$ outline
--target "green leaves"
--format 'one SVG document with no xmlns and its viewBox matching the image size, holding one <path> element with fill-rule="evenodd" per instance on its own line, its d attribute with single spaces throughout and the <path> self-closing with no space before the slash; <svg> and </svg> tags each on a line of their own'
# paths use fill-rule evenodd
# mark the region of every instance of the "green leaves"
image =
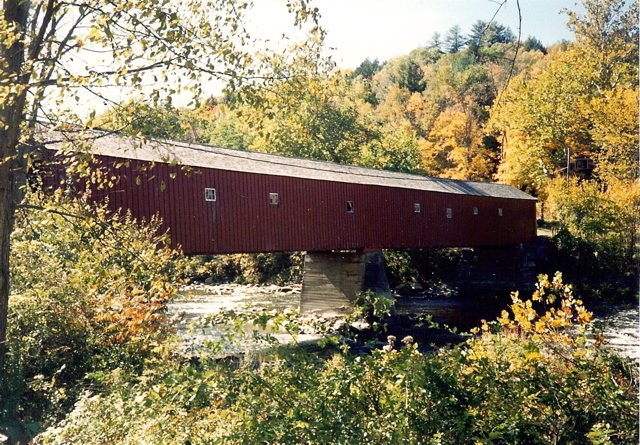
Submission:
<svg viewBox="0 0 640 445">
<path fill-rule="evenodd" d="M 572 321 L 588 322 L 590 314 L 572 297 L 570 289 L 557 275 L 552 281 L 542 276 L 533 302 L 514 299 L 513 316 L 505 317 L 494 332 L 486 325 L 481 334 L 463 344 L 427 353 L 420 352 L 412 338 L 387 337 L 387 344 L 363 355 L 351 355 L 346 350 L 316 354 L 300 348 L 274 349 L 260 361 L 230 360 L 233 366 L 203 356 L 189 362 L 156 361 L 143 377 L 132 383 L 114 378 L 110 390 L 95 396 L 85 395 L 67 419 L 38 437 L 42 443 L 101 443 L 113 429 L 120 433 L 111 443 L 166 443 L 179 439 L 186 443 L 242 444 L 246 443 L 371 444 L 389 443 L 400 444 L 503 443 L 515 444 L 586 443 L 590 440 L 599 443 L 637 444 L 638 437 L 637 366 L 588 344 L 581 329 L 569 326 Z M 253 311 L 239 314 L 228 312 L 216 320 L 243 327 L 249 320 L 255 325 L 285 326 L 285 322 L 295 324 L 296 315 Z M 553 294 L 561 298 L 560 306 L 538 311 L 539 301 Z"/>
<path fill-rule="evenodd" d="M 21 399 L 19 415 L 24 419 L 42 421 L 50 416 L 60 415 L 73 404 L 83 387 L 83 380 L 87 373 L 108 373 L 117 367 L 135 375 L 144 368 L 145 361 L 156 354 L 155 348 L 166 341 L 171 332 L 170 323 L 166 316 L 166 301 L 176 292 L 172 282 L 179 262 L 174 251 L 158 248 L 165 238 L 154 233 L 158 226 L 157 221 L 151 221 L 149 227 L 142 226 L 125 216 L 108 216 L 104 208 L 93 208 L 74 201 L 47 199 L 30 196 L 30 208 L 20 211 L 16 229 L 12 237 L 12 290 L 8 344 L 8 355 L 11 366 L 8 379 L 1 382 L 14 381 L 15 385 L 10 388 L 3 387 L 3 393 Z M 10 409 L 2 401 L 0 411 Z"/>
</svg>

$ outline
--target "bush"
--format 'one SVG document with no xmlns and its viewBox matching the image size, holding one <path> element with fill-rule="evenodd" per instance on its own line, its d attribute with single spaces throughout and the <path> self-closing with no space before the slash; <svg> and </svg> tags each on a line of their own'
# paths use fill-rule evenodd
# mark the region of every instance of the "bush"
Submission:
<svg viewBox="0 0 640 445">
<path fill-rule="evenodd" d="M 624 303 L 632 303 L 637 301 L 638 283 L 638 270 L 636 265 L 621 263 L 620 259 L 615 251 L 603 250 L 592 242 L 575 236 L 565 228 L 561 228 L 552 240 L 551 262 L 554 268 L 562 270 L 567 279 L 575 285 L 575 290 L 591 307 L 604 305 L 609 306 Z"/>
<path fill-rule="evenodd" d="M 557 249 L 556 270 L 562 270 L 571 281 L 582 286 L 584 298 L 592 296 L 596 300 L 602 300 L 601 289 L 607 289 L 609 302 L 628 302 L 636 299 L 638 284 L 638 241 L 640 198 L 637 181 L 612 180 L 607 184 L 591 180 L 569 180 L 557 179 L 550 185 L 548 201 L 551 215 L 556 219 L 561 228 L 554 241 Z"/>
<path fill-rule="evenodd" d="M 209 255 L 193 257 L 189 262 L 184 274 L 184 278 L 194 280 L 203 281 L 210 277 L 215 283 L 225 283 L 232 282 L 239 283 L 262 284 L 269 283 L 279 285 L 302 281 L 303 264 L 302 253 L 295 253 L 271 253 L 216 255 Z"/>
<path fill-rule="evenodd" d="M 78 202 L 59 197 L 45 198 L 33 195 L 28 207 L 19 211 L 12 239 L 12 293 L 10 297 L 8 331 L 8 371 L 1 382 L 3 395 L 0 405 L 0 414 L 25 420 L 43 421 L 66 413 L 84 387 L 100 383 L 100 375 L 116 368 L 135 375 L 141 372 L 147 359 L 153 355 L 154 348 L 163 343 L 172 331 L 166 316 L 165 304 L 176 293 L 171 283 L 177 267 L 177 253 L 160 247 L 164 237 L 156 235 L 158 220 L 147 225 L 139 224 L 128 216 L 110 215 L 102 207 L 88 207 Z"/>
<path fill-rule="evenodd" d="M 38 437 L 42 444 L 130 444 L 155 443 L 227 444 L 268 443 L 349 444 L 441 444 L 464 443 L 501 444 L 601 443 L 638 444 L 638 374 L 631 362 L 599 348 L 602 339 L 596 337 L 596 345 L 586 335 L 591 316 L 557 275 L 552 281 L 543 275 L 531 300 L 523 301 L 514 293 L 511 313 L 506 311 L 496 322 L 483 324 L 465 344 L 422 354 L 410 336 L 400 341 L 390 335 L 387 345 L 366 355 L 349 354 L 346 343 L 327 359 L 301 349 L 274 350 L 267 360 L 257 362 L 252 358 L 236 369 L 205 357 L 189 362 L 161 361 L 136 382 L 115 380 L 110 392 L 85 395 L 65 420 Z M 290 314 L 273 314 L 271 324 L 295 333 L 304 321 Z M 258 324 L 268 325 L 267 313 L 248 313 Z M 238 325 L 244 325 L 248 319 L 240 317 Z"/>
<path fill-rule="evenodd" d="M 408 250 L 400 251 L 388 250 L 384 252 L 385 260 L 385 269 L 392 288 L 401 283 L 408 283 L 437 284 L 443 281 L 454 281 L 457 277 L 458 264 L 461 258 L 461 253 L 460 249 L 454 248 L 431 248 L 433 249 L 415 250 Z"/>
</svg>

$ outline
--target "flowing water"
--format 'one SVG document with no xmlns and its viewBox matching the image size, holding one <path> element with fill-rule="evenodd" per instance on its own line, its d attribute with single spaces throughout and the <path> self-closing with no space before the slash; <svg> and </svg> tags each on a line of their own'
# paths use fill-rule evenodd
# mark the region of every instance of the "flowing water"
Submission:
<svg viewBox="0 0 640 445">
<path fill-rule="evenodd" d="M 177 326 L 178 332 L 185 342 L 184 352 L 188 354 L 197 353 L 207 341 L 217 342 L 223 340 L 222 347 L 222 352 L 227 353 L 243 352 L 249 349 L 256 349 L 256 344 L 250 340 L 244 340 L 237 338 L 235 342 L 230 343 L 223 338 L 228 331 L 230 327 L 220 326 L 207 326 L 194 328 L 193 325 L 209 314 L 225 309 L 247 309 L 251 308 L 282 311 L 287 309 L 298 310 L 300 303 L 300 285 L 282 287 L 274 286 L 258 286 L 233 284 L 213 285 L 196 284 L 183 287 L 178 298 L 169 304 L 169 312 L 180 316 L 181 320 Z M 283 343 L 290 341 L 290 336 L 286 334 L 272 333 L 274 337 Z M 315 336 L 300 335 L 298 341 L 313 340 Z M 245 326 L 246 334 L 250 335 L 255 326 Z"/>
<path fill-rule="evenodd" d="M 237 309 L 248 306 L 269 310 L 299 309 L 300 300 L 300 285 L 282 286 L 252 286 L 232 284 L 220 285 L 197 285 L 185 286 L 177 300 L 171 303 L 169 309 L 171 313 L 182 314 L 182 321 L 178 326 L 180 333 L 186 341 L 188 350 L 197 349 L 204 340 L 219 340 L 225 331 L 216 327 L 209 327 L 205 329 L 189 330 L 188 325 L 195 320 L 220 309 Z M 475 300 L 446 297 L 412 298 L 399 297 L 396 303 L 397 313 L 402 314 L 418 314 L 431 315 L 435 321 L 466 331 L 479 325 L 482 319 L 493 320 L 506 308 L 504 302 L 489 299 Z M 637 307 L 615 312 L 609 316 L 600 318 L 609 347 L 624 356 L 640 359 L 639 311 Z M 242 345 L 226 345 L 225 352 L 236 352 L 245 347 Z M 313 340 L 313 335 L 301 336 L 300 341 Z M 275 335 L 280 340 L 286 342 L 288 335 Z"/>
<path fill-rule="evenodd" d="M 617 352 L 621 355 L 634 358 L 640 361 L 640 346 L 639 335 L 640 327 L 638 307 L 631 309 L 627 309 L 618 311 L 608 316 L 600 318 L 604 326 L 604 335 L 607 340 L 609 347 Z"/>
</svg>

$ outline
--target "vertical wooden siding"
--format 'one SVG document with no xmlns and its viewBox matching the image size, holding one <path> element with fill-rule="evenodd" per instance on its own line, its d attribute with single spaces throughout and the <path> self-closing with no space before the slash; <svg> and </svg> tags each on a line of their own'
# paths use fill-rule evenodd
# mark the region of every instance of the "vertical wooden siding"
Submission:
<svg viewBox="0 0 640 445">
<path fill-rule="evenodd" d="M 180 245 L 187 254 L 284 251 L 320 251 L 333 250 L 507 245 L 533 241 L 536 229 L 535 201 L 430 192 L 373 185 L 364 185 L 227 171 L 222 169 L 195 169 L 188 175 L 178 167 L 158 163 L 150 170 L 145 162 L 131 161 L 126 165 L 115 168 L 122 160 L 102 156 L 100 161 L 119 177 L 118 185 L 108 191 L 93 191 L 96 201 L 108 196 L 111 209 L 129 209 L 136 218 L 148 220 L 156 213 L 162 217 L 164 228 L 169 230 L 174 245 Z M 216 202 L 205 201 L 204 188 L 216 188 Z M 269 199 L 269 193 L 278 193 L 279 205 L 271 205 Z M 354 213 L 347 213 L 347 201 L 354 201 Z M 415 203 L 420 204 L 420 213 L 414 211 Z M 452 218 L 447 218 L 448 207 L 452 213 Z M 478 214 L 474 216 L 473 207 L 478 207 Z"/>
</svg>

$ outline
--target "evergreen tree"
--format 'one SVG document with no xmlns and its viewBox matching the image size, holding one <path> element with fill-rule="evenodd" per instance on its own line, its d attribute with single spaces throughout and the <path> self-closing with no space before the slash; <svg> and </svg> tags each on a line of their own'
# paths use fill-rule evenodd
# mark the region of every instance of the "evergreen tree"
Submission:
<svg viewBox="0 0 640 445">
<path fill-rule="evenodd" d="M 537 50 L 542 52 L 543 54 L 547 54 L 547 50 L 541 42 L 536 38 L 532 36 L 529 36 L 523 43 L 522 47 L 525 52 L 528 51 L 533 51 Z"/>
<path fill-rule="evenodd" d="M 371 80 L 375 74 L 379 72 L 382 68 L 382 64 L 376 59 L 372 61 L 367 57 L 354 71 L 354 77 L 361 76 L 366 79 Z"/>
<path fill-rule="evenodd" d="M 461 29 L 457 24 L 448 31 L 445 37 L 444 42 L 444 47 L 446 52 L 451 54 L 456 53 L 463 49 L 466 44 L 466 40 L 463 35 Z"/>
<path fill-rule="evenodd" d="M 440 52 L 442 52 L 442 47 L 443 43 L 441 34 L 438 32 L 434 32 L 430 40 L 427 45 L 427 48 L 432 49 L 436 49 Z"/>
</svg>

